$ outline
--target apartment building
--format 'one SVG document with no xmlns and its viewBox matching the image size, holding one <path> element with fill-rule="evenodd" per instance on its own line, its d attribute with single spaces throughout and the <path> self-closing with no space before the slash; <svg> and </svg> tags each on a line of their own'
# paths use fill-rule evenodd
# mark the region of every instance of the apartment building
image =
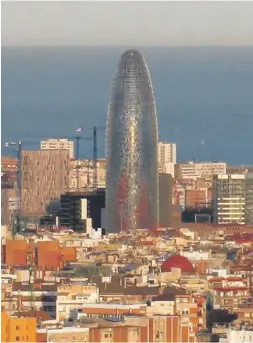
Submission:
<svg viewBox="0 0 253 343">
<path fill-rule="evenodd" d="M 172 163 L 176 163 L 176 145 L 175 143 L 163 142 L 159 142 L 158 145 L 158 163 L 163 165 L 170 162 Z"/>
<path fill-rule="evenodd" d="M 13 222 L 13 221 L 15 214 L 15 210 L 16 210 L 18 206 L 18 202 L 17 193 L 15 189 L 2 189 L 1 192 L 1 223 L 2 225 L 6 225 L 9 229 L 11 229 Z"/>
<path fill-rule="evenodd" d="M 245 175 L 245 220 L 246 224 L 251 225 L 253 225 L 253 173 L 250 173 Z"/>
<path fill-rule="evenodd" d="M 199 178 L 208 179 L 206 180 L 212 179 L 213 175 L 226 174 L 226 163 L 224 162 L 197 162 L 189 161 L 191 162 L 183 163 L 179 163 L 175 165 L 175 178 L 179 179 L 184 178 L 195 179 Z"/>
<path fill-rule="evenodd" d="M 69 182 L 69 191 L 85 190 L 90 188 L 93 186 L 94 174 L 94 164 L 93 160 L 86 159 L 84 160 L 78 160 L 80 161 L 74 160 L 70 161 Z M 104 188 L 106 184 L 106 159 L 97 159 L 97 182 L 99 188 Z"/>
<path fill-rule="evenodd" d="M 214 219 L 214 223 L 219 224 L 233 223 L 245 224 L 245 175 L 239 174 L 230 175 L 226 174 L 221 175 L 214 175 L 213 182 L 213 203 Z"/>
<path fill-rule="evenodd" d="M 65 193 L 68 188 L 69 158 L 69 152 L 66 150 L 43 150 L 39 151 L 22 151 L 22 165 L 21 169 L 22 175 L 22 214 L 25 216 L 43 216 L 47 211 L 51 201 L 59 199 L 61 194 Z"/>
<path fill-rule="evenodd" d="M 163 142 L 159 142 L 158 145 L 158 161 L 159 171 L 163 173 L 167 173 L 172 175 L 173 178 L 174 176 L 174 167 L 176 163 L 177 158 L 176 155 L 176 145 L 175 143 Z"/>
<path fill-rule="evenodd" d="M 17 159 L 13 157 L 6 156 L 2 156 L 1 159 L 1 171 L 4 172 L 16 172 L 17 170 Z"/>
<path fill-rule="evenodd" d="M 5 312 L 1 312 L 1 338 L 2 342 L 36 342 L 36 318 L 18 317 L 10 316 L 9 313 Z"/>
<path fill-rule="evenodd" d="M 231 313 L 237 312 L 238 308 L 245 305 L 248 301 L 250 296 L 249 289 L 247 284 L 247 280 L 239 276 L 230 276 L 226 278 L 225 277 L 215 278 L 211 278 L 208 280 L 211 290 L 212 288 L 214 306 L 217 308 L 227 309 Z"/>
<path fill-rule="evenodd" d="M 40 148 L 41 146 L 41 150 L 68 150 L 70 159 L 74 159 L 74 142 L 71 140 L 66 139 L 62 138 L 63 139 L 59 139 L 51 138 L 53 139 L 49 139 L 41 141 Z"/>
<path fill-rule="evenodd" d="M 92 304 L 99 302 L 99 291 L 98 287 L 94 284 L 89 284 L 85 285 L 79 284 L 64 284 L 58 286 L 57 293 L 57 300 L 56 304 L 57 312 L 56 310 L 57 316 L 57 320 L 61 321 L 66 320 L 73 320 L 77 319 L 79 313 L 78 310 L 82 308 L 83 304 L 87 303 Z"/>
</svg>

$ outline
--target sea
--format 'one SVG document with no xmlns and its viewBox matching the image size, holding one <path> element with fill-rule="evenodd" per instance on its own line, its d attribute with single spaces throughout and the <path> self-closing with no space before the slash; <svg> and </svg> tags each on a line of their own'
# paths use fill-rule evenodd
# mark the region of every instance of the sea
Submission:
<svg viewBox="0 0 253 343">
<path fill-rule="evenodd" d="M 225 161 L 232 165 L 240 165 L 253 164 L 253 47 L 146 47 L 138 49 L 145 58 L 150 70 L 155 94 L 160 141 L 176 142 L 178 161 Z M 5 141 L 22 141 L 24 150 L 38 149 L 40 140 L 51 137 L 62 137 L 71 138 L 75 137 L 77 128 L 83 127 L 82 136 L 89 139 L 80 140 L 80 156 L 84 158 L 92 158 L 92 126 L 106 127 L 107 108 L 113 79 L 120 56 L 128 47 L 2 47 L 2 73 L 1 78 L 2 92 L 1 103 L 2 125 L 2 155 L 15 155 L 14 147 L 4 147 Z M 102 158 L 105 154 L 105 131 L 101 129 L 98 133 L 98 155 Z"/>
</svg>

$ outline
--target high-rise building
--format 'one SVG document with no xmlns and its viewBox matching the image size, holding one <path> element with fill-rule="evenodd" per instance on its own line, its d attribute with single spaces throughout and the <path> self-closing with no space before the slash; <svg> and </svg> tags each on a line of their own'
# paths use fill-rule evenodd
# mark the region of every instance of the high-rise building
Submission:
<svg viewBox="0 0 253 343">
<path fill-rule="evenodd" d="M 60 223 L 62 226 L 66 226 L 75 231 L 87 231 L 88 227 L 96 229 L 102 227 L 102 211 L 105 207 L 105 189 L 99 189 L 92 192 L 70 192 L 66 193 L 61 196 Z"/>
<path fill-rule="evenodd" d="M 41 141 L 41 150 L 68 150 L 70 155 L 70 159 L 73 159 L 74 157 L 74 142 L 71 140 L 66 139 L 62 138 L 63 139 L 57 139 L 54 138 L 50 139 L 46 139 L 48 140 Z"/>
<path fill-rule="evenodd" d="M 172 177 L 170 174 L 164 173 L 159 173 L 159 227 L 170 227 L 170 226 L 172 222 L 172 194 L 173 182 Z"/>
<path fill-rule="evenodd" d="M 42 216 L 46 213 L 51 201 L 59 199 L 61 194 L 65 193 L 68 188 L 69 157 L 69 152 L 66 150 L 42 150 L 40 151 L 23 151 L 22 154 L 21 178 L 22 188 L 22 214 L 25 216 Z"/>
<path fill-rule="evenodd" d="M 160 167 L 160 165 L 164 165 L 167 163 L 173 163 L 175 164 L 177 159 L 176 158 L 176 145 L 175 143 L 163 142 L 159 142 L 158 145 L 158 162 Z"/>
<path fill-rule="evenodd" d="M 213 215 L 214 213 L 213 219 L 216 224 L 235 223 L 245 224 L 245 175 L 239 174 L 229 175 L 228 173 L 223 175 L 215 175 L 213 178 Z"/>
<path fill-rule="evenodd" d="M 157 153 L 158 135 L 156 109 L 152 84 L 150 74 L 146 62 L 139 52 L 134 50 L 128 50 L 121 56 L 114 81 L 112 94 L 108 109 L 106 138 L 107 152 L 106 201 L 106 219 L 108 232 L 117 232 L 130 229 L 155 229 L 158 225 L 159 198 L 158 193 L 158 162 Z"/>
</svg>

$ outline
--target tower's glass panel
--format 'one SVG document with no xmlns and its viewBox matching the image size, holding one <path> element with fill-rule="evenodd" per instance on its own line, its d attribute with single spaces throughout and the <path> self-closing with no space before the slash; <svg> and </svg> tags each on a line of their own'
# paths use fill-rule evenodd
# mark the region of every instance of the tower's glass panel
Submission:
<svg viewBox="0 0 253 343">
<path fill-rule="evenodd" d="M 143 57 L 136 50 L 128 50 L 121 57 L 113 84 L 112 94 L 108 109 L 106 138 L 107 136 L 107 179 L 106 188 L 107 227 L 109 232 L 119 232 L 120 230 L 137 229 L 155 229 L 158 225 L 158 179 L 157 146 L 158 139 L 156 110 L 153 90 L 149 70 Z"/>
</svg>

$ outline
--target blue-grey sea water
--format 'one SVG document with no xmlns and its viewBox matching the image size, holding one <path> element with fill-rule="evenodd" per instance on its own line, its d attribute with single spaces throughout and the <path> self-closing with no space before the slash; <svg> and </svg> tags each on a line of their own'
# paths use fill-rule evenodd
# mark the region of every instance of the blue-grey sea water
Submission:
<svg viewBox="0 0 253 343">
<path fill-rule="evenodd" d="M 253 47 L 223 48 L 153 48 L 140 48 L 150 68 L 156 100 L 159 129 L 159 139 L 177 143 L 179 160 L 224 160 L 231 164 L 244 164 L 253 163 Z M 82 126 L 86 137 L 90 137 L 92 133 L 91 129 L 94 125 L 105 126 L 108 103 L 112 80 L 121 54 L 125 48 L 90 48 L 86 47 L 38 48 L 12 48 L 2 47 L 2 143 L 7 140 L 22 140 L 24 149 L 35 149 L 39 147 L 39 140 L 51 136 L 75 136 L 75 128 Z M 92 141 L 83 140 L 80 145 L 81 157 L 92 158 Z M 98 136 L 99 156 L 104 157 L 104 132 L 100 131 Z M 2 144 L 2 154 L 14 154 L 13 150 L 4 148 Z"/>
</svg>

